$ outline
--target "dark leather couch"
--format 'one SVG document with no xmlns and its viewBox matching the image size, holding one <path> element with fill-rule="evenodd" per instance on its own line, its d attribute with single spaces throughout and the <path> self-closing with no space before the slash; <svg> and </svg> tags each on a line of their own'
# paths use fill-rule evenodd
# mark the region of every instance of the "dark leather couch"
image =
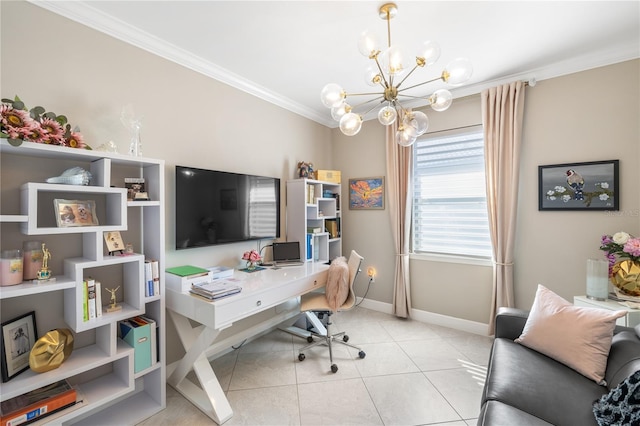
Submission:
<svg viewBox="0 0 640 426">
<path fill-rule="evenodd" d="M 519 426 L 534 425 L 579 426 L 597 425 L 592 409 L 593 403 L 636 371 L 640 370 L 640 326 L 633 328 L 616 326 L 608 359 L 605 378 L 608 386 L 601 386 L 572 369 L 540 353 L 514 342 L 521 334 L 529 312 L 511 308 L 500 308 L 496 320 L 496 330 L 481 403 L 482 408 L 477 425 L 490 425 Z"/>
</svg>

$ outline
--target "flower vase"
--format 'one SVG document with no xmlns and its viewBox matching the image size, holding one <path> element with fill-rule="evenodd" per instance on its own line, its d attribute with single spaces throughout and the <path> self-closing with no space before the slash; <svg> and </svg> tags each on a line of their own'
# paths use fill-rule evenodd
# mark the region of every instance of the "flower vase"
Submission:
<svg viewBox="0 0 640 426">
<path fill-rule="evenodd" d="M 246 269 L 250 271 L 254 271 L 257 267 L 256 263 L 251 261 L 248 261 L 247 264 Z"/>
<path fill-rule="evenodd" d="M 611 282 L 624 294 L 634 297 L 640 297 L 640 261 L 627 260 L 623 260 L 614 264 L 611 270 Z"/>
</svg>

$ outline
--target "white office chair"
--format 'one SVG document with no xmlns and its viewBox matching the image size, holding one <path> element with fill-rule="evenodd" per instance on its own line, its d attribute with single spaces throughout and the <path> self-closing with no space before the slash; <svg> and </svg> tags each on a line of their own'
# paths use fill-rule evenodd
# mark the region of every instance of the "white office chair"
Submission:
<svg viewBox="0 0 640 426">
<path fill-rule="evenodd" d="M 307 318 L 311 323 L 316 331 L 311 331 L 311 336 L 307 337 L 307 341 L 311 344 L 300 349 L 298 357 L 299 361 L 303 361 L 306 358 L 304 352 L 308 349 L 321 344 L 328 346 L 331 366 L 331 371 L 335 374 L 338 370 L 338 366 L 333 363 L 332 344 L 337 343 L 351 347 L 359 351 L 358 356 L 363 359 L 366 355 L 365 352 L 353 345 L 348 343 L 349 337 L 343 332 L 335 334 L 331 334 L 331 316 L 336 312 L 344 311 L 350 309 L 355 305 L 356 297 L 353 288 L 354 283 L 360 268 L 361 263 L 363 259 L 356 251 L 352 250 L 348 262 L 349 277 L 348 282 L 349 290 L 345 301 L 337 310 L 333 311 L 325 293 L 311 293 L 302 297 L 301 306 L 301 311 L 305 313 Z M 327 315 L 327 322 L 326 326 L 319 320 L 317 315 Z M 314 342 L 314 337 L 320 339 Z"/>
</svg>

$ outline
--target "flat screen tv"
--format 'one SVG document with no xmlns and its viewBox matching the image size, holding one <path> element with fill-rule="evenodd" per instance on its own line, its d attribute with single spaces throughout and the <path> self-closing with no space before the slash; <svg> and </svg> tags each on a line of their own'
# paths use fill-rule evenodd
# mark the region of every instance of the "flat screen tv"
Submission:
<svg viewBox="0 0 640 426">
<path fill-rule="evenodd" d="M 184 249 L 253 240 L 280 238 L 280 179 L 276 178 L 194 168 L 183 166 L 176 166 L 175 177 L 176 190 L 175 231 L 176 249 Z"/>
</svg>

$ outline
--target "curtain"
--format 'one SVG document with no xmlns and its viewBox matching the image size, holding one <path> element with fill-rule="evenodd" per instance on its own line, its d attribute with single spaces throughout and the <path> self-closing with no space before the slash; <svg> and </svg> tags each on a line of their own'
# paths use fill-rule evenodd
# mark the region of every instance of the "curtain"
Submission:
<svg viewBox="0 0 640 426">
<path fill-rule="evenodd" d="M 513 264 L 516 221 L 520 155 L 525 89 L 525 83 L 518 81 L 482 91 L 482 114 L 485 143 L 485 167 L 489 224 L 493 253 L 493 278 L 492 301 L 489 323 L 489 334 L 494 334 L 496 313 L 499 307 L 514 307 L 513 282 Z"/>
<path fill-rule="evenodd" d="M 392 313 L 401 318 L 409 318 L 411 306 L 409 266 L 409 249 L 411 217 L 411 187 L 410 183 L 411 175 L 411 163 L 412 148 L 399 146 L 395 141 L 395 134 L 397 130 L 397 123 L 386 127 L 387 194 L 393 242 L 396 254 Z"/>
</svg>

